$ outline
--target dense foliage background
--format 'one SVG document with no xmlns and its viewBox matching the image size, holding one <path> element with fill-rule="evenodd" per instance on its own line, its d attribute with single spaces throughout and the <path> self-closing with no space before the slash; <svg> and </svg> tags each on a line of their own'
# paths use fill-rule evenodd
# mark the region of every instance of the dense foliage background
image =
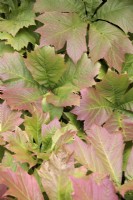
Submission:
<svg viewBox="0 0 133 200">
<path fill-rule="evenodd" d="M 133 200 L 133 79 L 133 0 L 29 0 L 0 0 L 0 118 L 0 200 L 8 199 L 31 200 L 115 200 L 122 199 Z"/>
</svg>

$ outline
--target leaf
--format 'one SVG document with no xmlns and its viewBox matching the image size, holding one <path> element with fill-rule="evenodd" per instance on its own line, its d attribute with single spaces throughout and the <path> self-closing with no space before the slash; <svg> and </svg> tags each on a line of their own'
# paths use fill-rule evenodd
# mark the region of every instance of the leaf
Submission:
<svg viewBox="0 0 133 200">
<path fill-rule="evenodd" d="M 71 177 L 71 178 L 73 185 L 74 190 L 73 199 L 76 200 L 101 200 L 99 199 L 106 200 L 118 200 L 118 198 L 116 194 L 115 195 L 115 190 L 113 185 L 111 181 L 110 181 L 108 177 L 103 177 L 99 174 L 97 173 L 95 173 L 85 178 L 79 178 Z"/>
<path fill-rule="evenodd" d="M 15 126 L 19 126 L 23 121 L 23 120 L 24 119 L 20 118 L 21 114 L 21 112 L 19 112 L 11 111 L 9 107 L 7 106 L 6 102 L 2 102 L 4 103 L 0 104 L 0 132 L 13 131 L 15 128 Z"/>
<path fill-rule="evenodd" d="M 132 22 L 133 14 L 133 4 L 132 0 L 123 0 L 119 1 L 119 0 L 114 1 L 112 0 L 108 0 L 103 6 L 98 9 L 97 16 L 98 19 L 101 19 L 112 23 L 118 26 L 122 29 L 127 33 L 128 32 L 133 32 Z"/>
<path fill-rule="evenodd" d="M 64 58 L 60 55 L 55 54 L 54 48 L 49 46 L 44 46 L 46 47 L 36 49 L 35 51 L 28 54 L 28 58 L 26 61 L 27 66 L 30 71 L 31 71 L 32 75 L 36 81 L 40 84 L 45 86 L 45 88 L 52 89 L 50 88 L 54 88 L 56 84 L 61 77 L 66 68 L 65 64 L 64 63 Z"/>
<path fill-rule="evenodd" d="M 79 60 L 84 52 L 87 51 L 86 44 L 86 40 L 85 40 L 87 24 L 82 21 L 81 20 L 76 13 L 62 13 L 53 12 L 49 13 L 46 13 L 41 15 L 36 19 L 45 24 L 44 26 L 40 27 L 37 31 L 41 36 L 41 40 L 40 42 L 41 46 L 48 45 L 54 45 L 57 50 L 62 49 L 66 42 L 67 42 L 67 47 L 66 47 L 68 55 L 70 56 L 75 63 Z"/>
<path fill-rule="evenodd" d="M 20 51 L 22 48 L 27 47 L 27 46 L 29 42 L 33 44 L 35 44 L 36 40 L 35 39 L 35 35 L 30 31 L 26 29 L 23 29 L 21 30 L 17 33 L 15 37 L 14 37 L 11 35 L 7 33 L 1 32 L 0 33 L 0 39 L 2 40 L 6 40 L 6 42 L 4 43 L 11 45 L 15 50 Z"/>
<path fill-rule="evenodd" d="M 0 57 L 1 57 L 6 53 L 13 53 L 14 52 L 13 48 L 9 45 L 6 45 L 4 41 L 0 41 Z"/>
<path fill-rule="evenodd" d="M 118 190 L 123 197 L 125 197 L 123 196 L 127 193 L 125 192 L 132 191 L 133 189 L 133 181 L 129 181 L 119 187 Z"/>
<path fill-rule="evenodd" d="M 37 86 L 35 81 L 33 79 L 30 73 L 27 69 L 24 62 L 23 58 L 16 52 L 15 53 L 11 53 L 5 54 L 4 55 L 1 59 L 0 57 L 0 77 L 2 80 L 3 81 L 9 83 L 13 83 L 15 86 L 15 83 L 19 81 L 19 82 L 24 84 L 24 86 L 32 87 Z"/>
<path fill-rule="evenodd" d="M 9 15 L 7 19 L 4 19 L 0 20 L 0 28 L 1 32 L 6 32 L 12 35 L 13 36 L 15 36 L 18 31 L 22 28 L 24 27 L 28 27 L 30 25 L 35 25 L 35 23 L 34 19 L 35 15 L 32 10 L 32 4 L 28 2 L 24 1 L 24 3 L 16 9 L 13 10 Z"/>
<path fill-rule="evenodd" d="M 80 107 L 75 107 L 72 111 L 72 113 L 76 114 L 79 117 L 76 119 L 81 120 L 85 120 L 84 125 L 85 130 L 90 128 L 90 126 L 94 123 L 101 125 L 108 119 L 112 112 L 111 105 L 112 107 L 112 104 L 101 96 L 94 88 L 88 88 L 90 89 L 85 89 L 81 90 L 81 94 L 82 98 L 80 102 Z"/>
<path fill-rule="evenodd" d="M 47 122 L 48 118 L 49 118 L 48 114 L 42 112 L 42 110 L 40 111 L 36 109 L 38 108 L 34 107 L 33 108 L 34 110 L 32 114 L 32 117 L 26 116 L 25 115 L 25 119 L 24 123 L 26 132 L 28 135 L 31 141 L 33 142 L 33 139 L 36 143 L 36 144 L 40 145 L 42 140 L 41 135 L 41 131 L 43 123 Z"/>
<path fill-rule="evenodd" d="M 106 131 L 108 130 L 96 125 L 93 125 L 89 131 L 87 131 L 87 144 L 81 140 L 77 137 L 75 137 L 75 142 L 69 146 L 69 144 L 67 148 L 70 153 L 74 152 L 74 156 L 78 162 L 85 166 L 86 167 L 90 170 L 94 172 L 98 172 L 98 173 L 110 175 L 111 179 L 118 185 L 121 183 L 122 171 L 122 155 L 124 146 L 121 134 L 115 134 L 113 135 Z"/>
<path fill-rule="evenodd" d="M 102 81 L 96 85 L 97 90 L 99 91 L 102 96 L 103 96 L 111 102 L 117 105 L 120 104 L 120 101 L 122 97 L 123 97 L 126 92 L 127 88 L 128 90 L 129 83 L 128 76 L 126 74 L 122 74 L 118 75 L 117 73 L 110 71 L 104 76 L 104 77 Z M 120 83 L 122 84 L 119 84 Z"/>
<path fill-rule="evenodd" d="M 100 5 L 101 5 L 102 1 L 103 0 L 94 0 L 92 1 L 88 0 L 84 0 L 84 5 L 85 3 L 86 11 L 90 14 L 88 16 L 89 20 L 90 20 L 94 19 L 92 18 L 95 12 Z"/>
<path fill-rule="evenodd" d="M 42 200 L 44 199 L 40 190 L 37 182 L 33 176 L 34 175 L 29 175 L 28 173 L 24 171 L 19 167 L 16 172 L 14 172 L 8 169 L 5 169 L 0 171 L 0 178 L 2 182 L 2 183 L 6 184 L 9 188 L 9 189 L 6 194 L 11 195 L 16 197 L 20 200 Z"/>
<path fill-rule="evenodd" d="M 63 107 L 75 105 L 79 105 L 80 103 L 80 96 L 74 92 L 78 89 L 76 87 L 70 84 L 66 84 L 66 85 L 56 88 L 54 91 L 55 94 L 54 94 L 50 92 L 46 94 L 46 101 L 49 103 L 53 104 L 55 106 L 59 107 Z"/>
<path fill-rule="evenodd" d="M 126 169 L 128 161 L 132 148 L 132 141 L 130 141 L 126 143 L 125 146 L 123 154 L 123 171 L 126 171 Z"/>
<path fill-rule="evenodd" d="M 123 64 L 122 72 L 127 72 L 128 76 L 131 82 L 132 80 L 133 82 L 133 54 L 126 54 L 125 61 Z"/>
<path fill-rule="evenodd" d="M 44 112 L 48 112 L 50 115 L 50 119 L 53 120 L 56 116 L 59 120 L 60 119 L 63 111 L 63 108 L 61 107 L 57 107 L 53 105 L 48 103 L 46 99 L 46 96 L 45 96 L 42 101 L 42 108 Z"/>
<path fill-rule="evenodd" d="M 126 169 L 125 174 L 126 178 L 129 180 L 133 180 L 133 170 L 132 166 L 133 162 L 133 146 L 130 152 L 130 155 L 129 155 Z"/>
<path fill-rule="evenodd" d="M 29 152 L 30 148 L 30 142 L 28 136 L 26 132 L 21 130 L 18 126 L 15 131 L 16 132 L 7 132 L 3 134 L 4 140 L 9 143 L 6 146 L 6 148 L 10 150 L 11 152 L 15 153 L 14 158 L 21 163 L 25 163 L 25 162 L 29 163 L 30 167 L 34 166 L 36 163 L 36 162 L 32 157 L 31 153 Z"/>
<path fill-rule="evenodd" d="M 15 86 L 16 87 L 8 88 L 10 89 L 5 89 L 2 96 L 2 99 L 6 100 L 7 104 L 12 108 L 10 109 L 19 110 L 28 110 L 30 111 L 32 107 L 33 102 L 34 103 L 41 98 L 42 94 L 40 90 L 39 92 L 39 88 L 38 90 L 34 88 L 27 88 Z"/>
<path fill-rule="evenodd" d="M 132 118 L 130 118 L 117 112 L 114 112 L 111 116 L 107 121 L 104 126 L 110 133 L 114 133 L 120 131 L 118 132 L 122 133 L 124 140 L 127 141 L 133 140 L 133 131 L 132 133 L 133 127 L 133 122 Z"/>
<path fill-rule="evenodd" d="M 97 155 L 101 160 L 103 165 L 106 170 L 106 172 L 108 172 L 114 181 L 118 184 L 121 182 L 122 172 L 122 155 L 124 147 L 123 140 L 121 134 L 118 133 L 118 134 L 111 135 L 107 130 L 99 126 L 95 125 L 93 125 L 90 130 L 91 131 L 87 131 L 88 138 L 87 138 L 89 143 L 90 142 L 95 150 L 95 151 Z"/>
<path fill-rule="evenodd" d="M 4 197 L 3 197 L 7 190 L 7 186 L 3 184 L 0 184 L 0 200 L 2 200 L 3 199 L 4 200 Z M 6 199 L 5 200 L 6 200 Z"/>
<path fill-rule="evenodd" d="M 55 131 L 61 128 L 59 120 L 56 118 L 53 120 L 48 124 L 43 124 L 42 127 L 42 135 L 44 138 L 47 134 L 51 134 L 53 132 L 57 132 Z"/>
<path fill-rule="evenodd" d="M 90 25 L 89 36 L 89 40 L 90 56 L 93 62 L 95 62 L 102 58 L 104 58 L 107 62 L 110 67 L 113 67 L 119 71 L 119 72 L 123 69 L 121 68 L 123 61 L 124 63 L 124 58 L 126 53 L 133 53 L 133 47 L 131 42 L 125 34 L 120 30 L 111 24 L 108 23 L 103 21 L 99 21 Z"/>
<path fill-rule="evenodd" d="M 70 161 L 72 160 L 66 160 L 70 158 L 63 152 L 59 153 L 61 154 L 55 155 L 51 155 L 50 160 L 45 162 L 45 160 L 43 163 L 40 169 L 41 170 L 38 170 L 39 175 L 42 179 L 42 183 L 45 190 L 48 195 L 50 200 L 60 199 L 67 200 L 72 200 L 71 195 L 71 186 L 69 178 L 73 171 L 73 162 Z"/>
<path fill-rule="evenodd" d="M 50 122 L 47 124 L 43 124 L 42 127 L 41 136 L 42 134 L 42 142 L 41 151 L 44 152 L 51 150 L 52 144 L 53 143 L 52 138 L 55 133 L 56 135 L 56 131 L 60 129 L 61 127 L 60 123 L 58 119 L 59 118 L 56 118 L 54 119 Z"/>
<path fill-rule="evenodd" d="M 77 63 L 76 66 L 73 62 L 69 61 L 67 62 L 67 66 L 68 66 L 65 72 L 61 78 L 58 83 L 58 86 L 62 86 L 71 82 L 73 85 L 80 89 L 85 89 L 83 88 L 89 87 L 96 84 L 94 80 L 94 78 L 99 72 L 100 67 L 100 63 L 99 62 L 95 63 L 92 62 L 91 59 L 88 58 L 87 54 L 84 53 L 81 58 Z"/>
<path fill-rule="evenodd" d="M 77 6 L 76 0 L 50 0 L 49 1 L 45 0 L 37 0 L 35 4 L 34 5 L 34 10 L 37 12 L 51 12 L 55 11 L 62 12 L 72 12 L 76 10 L 76 6 Z M 78 3 L 80 4 L 83 3 L 79 1 Z"/>
</svg>

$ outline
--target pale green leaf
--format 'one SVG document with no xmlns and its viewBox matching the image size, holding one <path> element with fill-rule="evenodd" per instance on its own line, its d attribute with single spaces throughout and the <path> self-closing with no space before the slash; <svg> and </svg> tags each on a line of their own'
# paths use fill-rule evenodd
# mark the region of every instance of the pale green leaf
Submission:
<svg viewBox="0 0 133 200">
<path fill-rule="evenodd" d="M 109 0 L 98 10 L 97 15 L 97 19 L 100 19 L 105 20 L 117 25 L 118 26 L 123 29 L 126 33 L 129 32 L 133 32 L 133 27 L 132 23 L 133 15 L 133 1 L 131 0 Z"/>
<path fill-rule="evenodd" d="M 20 51 L 22 48 L 27 47 L 27 46 L 29 42 L 33 44 L 35 44 L 36 40 L 34 34 L 28 30 L 27 29 L 23 29 L 21 30 L 17 33 L 15 37 L 5 32 L 0 32 L 0 39 L 2 40 L 6 40 L 6 42 L 4 43 L 11 45 L 15 50 Z"/>
</svg>

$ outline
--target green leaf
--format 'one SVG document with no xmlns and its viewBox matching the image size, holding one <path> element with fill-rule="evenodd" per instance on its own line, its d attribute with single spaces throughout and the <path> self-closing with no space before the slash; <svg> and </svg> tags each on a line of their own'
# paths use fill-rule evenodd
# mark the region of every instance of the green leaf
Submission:
<svg viewBox="0 0 133 200">
<path fill-rule="evenodd" d="M 57 107 L 47 102 L 46 97 L 47 97 L 47 93 L 46 95 L 43 99 L 42 104 L 42 108 L 44 112 L 48 112 L 50 115 L 50 119 L 53 120 L 56 116 L 59 120 L 62 114 L 63 110 L 63 108 L 61 107 Z"/>
<path fill-rule="evenodd" d="M 120 104 L 120 101 L 123 96 L 128 88 L 129 84 L 128 76 L 125 74 L 119 75 L 115 72 L 109 71 L 104 77 L 102 81 L 96 85 L 97 90 L 100 92 L 100 96 L 101 95 L 111 102 L 115 104 L 116 104 L 116 106 Z"/>
<path fill-rule="evenodd" d="M 32 113 L 32 117 L 25 116 L 25 122 L 24 120 L 25 129 L 31 141 L 33 142 L 33 138 L 37 144 L 40 145 L 42 141 L 41 134 L 41 130 L 43 122 L 44 124 L 48 119 L 47 114 L 46 114 L 41 111 L 37 110 L 38 109 L 34 107 L 34 111 Z"/>
<path fill-rule="evenodd" d="M 67 62 L 67 66 L 68 66 L 65 72 L 61 78 L 58 83 L 58 86 L 62 86 L 71 82 L 75 87 L 79 88 L 79 90 L 84 88 L 89 87 L 96 84 L 94 80 L 94 78 L 99 72 L 100 67 L 100 63 L 99 62 L 95 63 L 92 62 L 91 59 L 88 58 L 87 54 L 84 53 L 79 61 L 75 64 L 71 61 L 70 60 Z"/>
<path fill-rule="evenodd" d="M 0 42 L 0 57 L 1 57 L 6 53 L 13 53 L 14 51 L 14 50 L 10 45 L 6 45 L 5 42 L 1 41 Z"/>
<path fill-rule="evenodd" d="M 30 143 L 27 133 L 23 131 L 18 127 L 17 127 L 14 134 L 14 132 L 7 132 L 3 134 L 4 140 L 9 143 L 6 146 L 6 148 L 16 154 L 14 156 L 15 160 L 16 160 L 22 163 L 26 163 L 25 162 L 29 163 L 30 167 L 34 166 L 36 163 L 36 161 L 32 158 L 32 154 L 29 151 L 30 147 Z"/>
<path fill-rule="evenodd" d="M 16 9 L 15 9 L 11 12 L 10 13 L 7 19 L 1 19 L 0 22 L 0 31 L 2 32 L 6 32 L 12 35 L 13 36 L 15 36 L 18 31 L 22 28 L 24 27 L 28 27 L 30 25 L 35 25 L 35 20 L 34 22 L 35 15 L 32 10 L 32 4 L 27 1 L 27 4 L 26 1 L 23 1 L 25 2 L 21 4 L 21 6 Z"/>
<path fill-rule="evenodd" d="M 128 76 L 131 82 L 132 80 L 133 82 L 133 54 L 126 54 L 125 61 L 123 64 L 122 72 L 127 72 Z"/>
<path fill-rule="evenodd" d="M 55 54 L 54 48 L 49 46 L 46 46 L 40 49 L 39 48 L 35 50 L 35 51 L 28 54 L 28 58 L 26 61 L 28 69 L 31 71 L 32 75 L 37 82 L 42 85 L 44 85 L 45 88 L 49 88 L 50 89 L 55 87 L 58 81 L 61 77 L 66 68 L 66 65 L 64 64 L 64 60 L 63 56 Z"/>
<path fill-rule="evenodd" d="M 125 172 L 127 165 L 128 161 L 132 148 L 132 142 L 130 141 L 131 142 L 127 142 L 124 149 L 123 158 L 123 169 Z"/>
<path fill-rule="evenodd" d="M 113 0 L 109 0 L 99 9 L 98 10 L 96 18 L 99 19 L 105 20 L 117 25 L 118 26 L 122 29 L 127 33 L 128 32 L 133 32 L 132 20 L 133 18 L 133 1 L 131 0 Z"/>
<path fill-rule="evenodd" d="M 0 39 L 2 40 L 6 40 L 6 42 L 4 43 L 11 45 L 15 50 L 20 51 L 22 48 L 27 47 L 27 46 L 29 42 L 33 44 L 35 44 L 36 40 L 35 38 L 35 34 L 30 31 L 27 29 L 23 29 L 21 30 L 17 33 L 15 37 L 9 34 L 4 32 L 0 32 Z"/>
</svg>

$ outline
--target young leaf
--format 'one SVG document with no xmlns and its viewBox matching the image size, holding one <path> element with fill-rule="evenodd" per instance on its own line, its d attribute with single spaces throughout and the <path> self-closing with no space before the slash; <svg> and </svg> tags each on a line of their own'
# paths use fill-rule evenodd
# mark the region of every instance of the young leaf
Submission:
<svg viewBox="0 0 133 200">
<path fill-rule="evenodd" d="M 41 192 L 37 182 L 34 177 L 33 175 L 29 175 L 28 173 L 24 171 L 19 167 L 18 168 L 16 172 L 14 172 L 8 169 L 1 169 L 0 172 L 0 180 L 1 182 L 9 187 L 9 190 L 5 193 L 8 195 L 14 196 L 20 200 L 44 200 L 44 199 Z"/>
<path fill-rule="evenodd" d="M 100 19 L 110 22 L 118 26 L 122 29 L 127 33 L 128 32 L 133 32 L 132 20 L 133 16 L 133 1 L 131 0 L 120 0 L 122 1 L 117 0 L 113 1 L 114 0 L 109 0 L 102 6 L 101 6 L 97 13 L 97 18 Z"/>
<path fill-rule="evenodd" d="M 100 176 L 100 174 L 95 173 L 85 178 L 78 178 L 71 177 L 71 178 L 73 185 L 74 190 L 73 197 L 74 200 L 102 200 L 118 200 L 118 196 L 115 194 L 115 190 L 113 185 L 111 181 L 110 181 L 108 177 L 104 177 Z"/>
<path fill-rule="evenodd" d="M 103 58 L 106 60 L 110 67 L 114 67 L 116 69 L 120 72 L 123 69 L 121 68 L 123 61 L 124 63 L 124 57 L 126 53 L 133 53 L 133 47 L 131 42 L 128 38 L 123 32 L 113 25 L 103 21 L 99 21 L 90 25 L 89 35 L 89 39 L 90 57 L 91 57 L 93 62 L 95 62 L 102 58 Z"/>
<path fill-rule="evenodd" d="M 64 58 L 60 55 L 55 54 L 55 52 L 54 48 L 49 46 L 44 46 L 46 47 L 36 49 L 35 51 L 28 54 L 28 58 L 26 61 L 27 66 L 30 71 L 31 71 L 32 75 L 36 81 L 40 84 L 45 86 L 45 88 L 52 89 L 50 88 L 54 88 L 58 81 L 61 77 L 66 68 L 66 66 L 64 63 Z"/>
<path fill-rule="evenodd" d="M 30 142 L 28 136 L 26 132 L 21 130 L 21 129 L 17 127 L 15 131 L 16 132 L 7 132 L 3 134 L 4 140 L 9 143 L 5 147 L 14 153 L 14 158 L 21 163 L 25 163 L 25 162 L 29 163 L 30 167 L 34 166 L 36 163 L 36 162 L 32 157 L 31 153 L 29 152 L 30 148 Z"/>
<path fill-rule="evenodd" d="M 0 104 L 0 132 L 13 131 L 15 128 L 15 126 L 19 126 L 23 121 L 23 120 L 24 119 L 20 118 L 21 114 L 20 112 L 12 111 L 10 110 L 9 106 L 7 106 L 6 102 L 2 102 L 4 103 Z"/>
<path fill-rule="evenodd" d="M 43 123 L 47 122 L 49 116 L 48 115 L 48 114 L 42 112 L 42 111 L 36 109 L 38 108 L 34 107 L 33 106 L 34 111 L 32 113 L 32 117 L 26 116 L 25 115 L 25 119 L 24 123 L 26 132 L 28 135 L 31 141 L 33 142 L 33 138 L 37 144 L 40 145 L 41 143 L 41 131 Z"/>
<path fill-rule="evenodd" d="M 75 63 L 79 60 L 84 52 L 87 51 L 86 42 L 85 35 L 86 37 L 86 32 L 87 24 L 82 21 L 81 20 L 76 13 L 64 13 L 50 12 L 52 13 L 47 13 L 43 14 L 36 19 L 43 23 L 46 24 L 37 30 L 37 32 L 41 34 L 41 46 L 46 45 L 54 45 L 57 50 L 62 49 L 65 44 L 66 43 L 67 43 L 67 47 L 66 47 L 68 55 L 70 56 Z"/>
</svg>

